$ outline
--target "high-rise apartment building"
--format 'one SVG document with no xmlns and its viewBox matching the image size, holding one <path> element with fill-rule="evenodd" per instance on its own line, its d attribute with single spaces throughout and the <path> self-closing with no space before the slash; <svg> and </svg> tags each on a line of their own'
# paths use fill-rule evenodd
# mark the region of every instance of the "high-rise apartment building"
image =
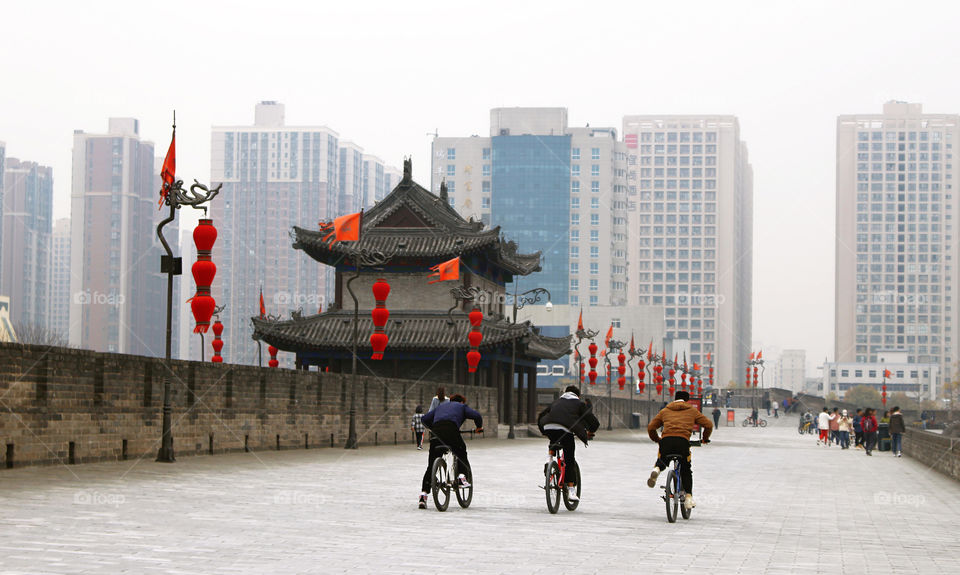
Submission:
<svg viewBox="0 0 960 575">
<path fill-rule="evenodd" d="M 784 350 L 780 355 L 777 364 L 777 386 L 794 392 L 795 393 L 803 392 L 806 382 L 806 363 L 805 350 L 797 350 Z"/>
<path fill-rule="evenodd" d="M 47 328 L 50 273 L 49 265 L 51 243 L 53 186 L 52 168 L 7 156 L 3 178 L 2 239 L 0 243 L 3 253 L 0 275 L 0 294 L 9 296 L 11 300 L 10 316 L 13 323 L 43 329 Z"/>
<path fill-rule="evenodd" d="M 159 261 L 162 250 L 156 235 L 159 182 L 154 169 L 154 144 L 140 139 L 138 120 L 131 118 L 111 118 L 106 134 L 88 134 L 78 130 L 74 133 L 71 207 L 70 342 L 74 346 L 101 351 L 163 357 L 165 349 L 166 276 L 160 273 Z M 176 223 L 164 228 L 168 238 L 177 238 Z"/>
<path fill-rule="evenodd" d="M 835 328 L 835 362 L 877 363 L 879 352 L 893 349 L 905 351 L 908 363 L 937 363 L 946 382 L 954 376 L 953 364 L 960 358 L 960 341 L 952 329 L 957 326 L 960 307 L 951 299 L 960 271 L 953 257 L 956 253 L 953 225 L 960 215 L 960 201 L 954 198 L 953 181 L 958 172 L 958 159 L 952 146 L 960 137 L 960 116 L 953 114 L 923 114 L 921 104 L 891 101 L 884 105 L 882 114 L 843 115 L 837 121 L 836 307 Z"/>
<path fill-rule="evenodd" d="M 71 223 L 69 218 L 60 218 L 54 222 L 51 239 L 50 262 L 50 291 L 48 302 L 47 327 L 52 333 L 67 341 L 70 329 L 70 271 L 71 242 L 70 231 Z"/>
<path fill-rule="evenodd" d="M 256 106 L 253 126 L 214 127 L 212 133 L 211 182 L 223 184 L 220 196 L 212 202 L 210 210 L 220 234 L 214 249 L 213 260 L 219 266 L 213 289 L 216 302 L 227 306 L 221 317 L 225 327 L 223 357 L 226 362 L 257 364 L 257 345 L 251 338 L 250 317 L 259 314 L 259 293 L 262 286 L 267 313 L 289 317 L 291 310 L 301 309 L 305 315 L 316 313 L 332 300 L 334 285 L 332 268 L 323 269 L 298 251 L 290 249 L 290 228 L 295 225 L 310 228 L 337 216 L 356 211 L 383 197 L 390 182 L 389 176 L 400 172 L 384 165 L 355 144 L 341 142 L 338 133 L 324 126 L 286 126 L 284 104 L 266 100 Z"/>
<path fill-rule="evenodd" d="M 439 194 L 441 181 L 446 183 L 450 203 L 463 215 L 501 228 L 502 233 L 526 252 L 541 251 L 543 270 L 534 277 L 535 285 L 519 285 L 520 290 L 543 286 L 550 291 L 553 303 L 588 306 L 623 304 L 626 296 L 626 151 L 614 128 L 569 127 L 566 108 L 498 108 L 491 110 L 490 137 L 436 137 L 433 142 L 432 189 Z"/>
<path fill-rule="evenodd" d="M 736 116 L 695 116 L 637 115 L 623 118 L 623 132 L 627 151 L 629 208 L 628 275 L 628 305 L 664 305 L 666 318 L 666 338 L 690 340 L 691 360 L 705 366 L 709 352 L 716 368 L 718 385 L 725 386 L 733 379 L 739 382 L 751 339 L 752 304 L 752 168 L 748 160 L 746 144 L 742 141 Z"/>
</svg>

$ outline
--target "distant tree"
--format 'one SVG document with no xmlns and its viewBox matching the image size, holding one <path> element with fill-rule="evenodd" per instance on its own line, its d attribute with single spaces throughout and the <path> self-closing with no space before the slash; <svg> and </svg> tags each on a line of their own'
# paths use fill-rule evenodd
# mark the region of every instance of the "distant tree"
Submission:
<svg viewBox="0 0 960 575">
<path fill-rule="evenodd" d="M 827 394 L 825 398 L 828 402 L 832 402 L 837 400 L 837 394 L 832 391 Z"/>
<path fill-rule="evenodd" d="M 845 393 L 844 401 L 853 404 L 859 407 L 870 407 L 878 409 L 882 406 L 880 392 L 871 387 L 865 386 L 856 386 Z"/>
<path fill-rule="evenodd" d="M 51 330 L 43 326 L 21 322 L 15 322 L 13 326 L 17 341 L 22 344 L 37 345 L 43 345 L 57 347 L 69 347 L 67 335 L 65 334 Z"/>
<path fill-rule="evenodd" d="M 913 411 L 921 409 L 919 404 L 916 399 L 909 397 L 905 392 L 898 392 L 888 395 L 888 405 L 893 406 L 899 406 L 903 410 Z"/>
</svg>

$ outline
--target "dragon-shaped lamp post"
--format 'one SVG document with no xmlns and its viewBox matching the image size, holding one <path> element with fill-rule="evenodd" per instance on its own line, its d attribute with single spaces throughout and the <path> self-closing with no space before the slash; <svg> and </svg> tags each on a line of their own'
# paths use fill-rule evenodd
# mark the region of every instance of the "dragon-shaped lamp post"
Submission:
<svg viewBox="0 0 960 575">
<path fill-rule="evenodd" d="M 515 291 L 513 297 L 512 316 L 513 320 L 513 324 L 516 324 L 518 310 L 529 304 L 535 304 L 541 301 L 542 296 L 546 296 L 547 301 L 545 307 L 548 312 L 552 311 L 553 306 L 550 292 L 544 288 L 535 288 L 519 294 L 516 293 L 518 282 L 515 282 Z M 512 340 L 511 371 L 511 375 L 509 381 L 508 397 L 512 397 L 515 373 L 516 351 L 516 336 Z M 507 401 L 507 414 L 509 426 L 508 439 L 515 439 L 515 434 L 514 428 L 515 422 L 514 410 L 512 407 L 511 402 Z M 528 393 L 536 394 L 536 390 L 528 389 Z M 530 383 L 528 378 L 528 388 L 531 388 Z"/>
<path fill-rule="evenodd" d="M 161 273 L 167 273 L 166 331 L 165 340 L 165 357 L 168 362 L 171 358 L 172 335 L 173 277 L 182 273 L 182 258 L 174 257 L 170 246 L 163 235 L 163 227 L 176 219 L 176 210 L 184 206 L 203 210 L 206 216 L 206 203 L 212 200 L 220 191 L 222 183 L 211 190 L 195 179 L 188 191 L 183 189 L 183 180 L 177 180 L 171 184 L 164 183 L 161 193 L 161 205 L 166 204 L 169 208 L 169 215 L 157 225 L 157 234 L 166 254 L 161 256 Z M 156 461 L 161 462 L 175 462 L 172 432 L 172 415 L 170 371 L 166 370 L 163 379 L 162 435 L 161 444 Z M 173 127 L 175 131 L 175 119 Z"/>
<path fill-rule="evenodd" d="M 452 315 L 453 311 L 462 304 L 460 302 L 470 302 L 483 297 L 483 291 L 479 286 L 468 287 L 459 286 L 449 290 L 454 302 L 453 306 L 448 309 L 448 325 L 450 325 L 454 335 L 452 343 L 452 382 L 455 386 L 457 382 L 457 353 L 456 349 L 457 341 L 457 334 L 456 323 Z"/>
<path fill-rule="evenodd" d="M 607 375 L 608 391 L 608 419 L 607 430 L 612 431 L 612 413 L 613 409 L 612 398 L 612 387 L 613 383 L 612 374 L 612 364 L 610 360 L 610 356 L 613 352 L 621 350 L 625 344 L 622 341 L 610 339 L 607 345 L 607 350 L 604 355 L 605 361 L 605 366 Z"/>
<path fill-rule="evenodd" d="M 575 346 L 578 374 L 577 376 L 579 385 L 584 384 L 580 379 L 580 375 L 583 371 L 583 356 L 579 350 L 579 346 L 584 339 L 591 340 L 597 336 L 599 332 L 597 331 L 579 327 L 575 334 L 578 338 Z"/>
</svg>

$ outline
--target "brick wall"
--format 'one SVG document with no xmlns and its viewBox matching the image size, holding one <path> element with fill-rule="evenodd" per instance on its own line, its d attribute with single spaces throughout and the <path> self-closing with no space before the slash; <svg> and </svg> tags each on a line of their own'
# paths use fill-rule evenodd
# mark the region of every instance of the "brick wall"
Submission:
<svg viewBox="0 0 960 575">
<path fill-rule="evenodd" d="M 938 471 L 956 480 L 960 480 L 960 439 L 944 437 L 938 434 L 908 428 L 903 439 L 903 453 L 907 456 L 917 460 L 930 468 Z"/>
<path fill-rule="evenodd" d="M 347 438 L 351 375 L 345 375 L 183 361 L 170 361 L 136 356 L 0 343 L 0 467 L 156 457 L 160 439 L 164 377 L 170 376 L 173 408 L 172 425 L 175 456 L 250 450 L 289 449 L 342 446 Z M 417 403 L 428 407 L 435 390 L 435 383 L 358 377 L 357 400 L 357 429 L 361 445 L 410 441 L 409 422 Z M 497 392 L 489 387 L 447 386 L 447 394 L 462 393 L 471 405 L 484 415 L 486 426 L 496 429 Z"/>
</svg>

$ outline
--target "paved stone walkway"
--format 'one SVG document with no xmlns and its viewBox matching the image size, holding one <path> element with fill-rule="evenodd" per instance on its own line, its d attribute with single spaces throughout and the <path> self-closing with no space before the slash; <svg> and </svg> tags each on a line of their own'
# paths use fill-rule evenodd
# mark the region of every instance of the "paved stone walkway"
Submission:
<svg viewBox="0 0 960 575">
<path fill-rule="evenodd" d="M 646 436 L 623 431 L 605 435 L 577 452 L 584 472 L 583 500 L 578 511 L 548 515 L 541 489 L 545 440 L 482 440 L 468 442 L 477 486 L 472 507 L 463 511 L 453 502 L 447 513 L 417 510 L 416 497 L 427 454 L 408 447 L 365 448 L 355 452 L 328 449 L 182 458 L 173 466 L 146 461 L 0 471 L 0 573 L 434 573 L 444 571 L 471 573 L 803 573 L 960 573 L 960 485 L 910 459 L 816 446 L 813 437 L 796 434 L 796 418 L 784 418 L 765 429 L 720 427 L 712 444 L 694 451 L 697 506 L 691 520 L 667 524 L 659 491 L 644 486 L 656 450 Z"/>
</svg>

